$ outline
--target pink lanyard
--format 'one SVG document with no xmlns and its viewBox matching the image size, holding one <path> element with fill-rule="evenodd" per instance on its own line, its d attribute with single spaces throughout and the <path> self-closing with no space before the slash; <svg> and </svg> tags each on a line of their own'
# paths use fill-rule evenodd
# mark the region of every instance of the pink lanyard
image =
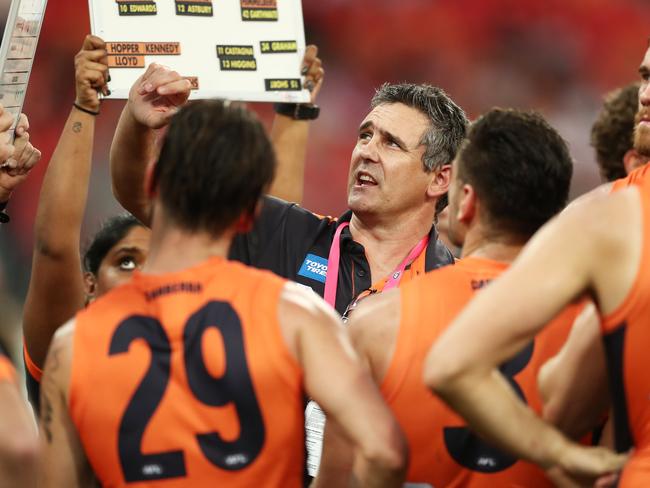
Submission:
<svg viewBox="0 0 650 488">
<path fill-rule="evenodd" d="M 328 257 L 328 267 L 326 276 L 324 298 L 326 302 L 335 308 L 336 295 L 339 271 L 340 253 L 340 235 L 345 228 L 350 224 L 346 222 L 339 225 L 335 233 Z M 384 285 L 383 290 L 387 290 L 399 285 L 405 268 L 415 260 L 427 247 L 429 240 L 428 234 L 414 247 L 404 261 L 398 266 Z"/>
</svg>

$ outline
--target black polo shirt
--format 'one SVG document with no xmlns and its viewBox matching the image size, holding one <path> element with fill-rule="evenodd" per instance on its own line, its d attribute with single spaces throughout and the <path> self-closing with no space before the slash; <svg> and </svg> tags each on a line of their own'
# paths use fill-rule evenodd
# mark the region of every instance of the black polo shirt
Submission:
<svg viewBox="0 0 650 488">
<path fill-rule="evenodd" d="M 323 297 L 329 253 L 336 230 L 341 223 L 350 221 L 353 212 L 347 211 L 337 220 L 316 215 L 300 206 L 267 196 L 264 200 L 262 211 L 250 233 L 237 236 L 234 241 L 230 253 L 230 258 L 258 268 L 269 270 L 283 277 L 309 287 Z M 348 227 L 341 232 L 339 274 L 336 299 L 336 310 L 341 314 L 360 292 L 372 286 L 369 265 L 362 245 L 354 241 Z M 439 239 L 434 225 L 432 225 L 425 257 L 425 270 L 430 271 L 446 265 L 454 263 L 454 257 Z M 376 281 L 384 277 L 375 277 Z"/>
</svg>

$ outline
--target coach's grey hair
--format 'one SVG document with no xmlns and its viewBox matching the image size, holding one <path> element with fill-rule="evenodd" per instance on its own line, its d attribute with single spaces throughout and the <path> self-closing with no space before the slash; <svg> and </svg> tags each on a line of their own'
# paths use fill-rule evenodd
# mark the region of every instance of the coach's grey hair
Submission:
<svg viewBox="0 0 650 488">
<path fill-rule="evenodd" d="M 469 123 L 464 112 L 442 89 L 424 84 L 393 84 L 385 83 L 376 92 L 371 101 L 371 109 L 384 104 L 401 103 L 418 110 L 428 117 L 431 123 L 430 127 L 424 134 L 420 143 L 426 147 L 423 157 L 424 170 L 429 172 L 442 166 L 451 163 L 465 136 L 468 124 Z"/>
</svg>

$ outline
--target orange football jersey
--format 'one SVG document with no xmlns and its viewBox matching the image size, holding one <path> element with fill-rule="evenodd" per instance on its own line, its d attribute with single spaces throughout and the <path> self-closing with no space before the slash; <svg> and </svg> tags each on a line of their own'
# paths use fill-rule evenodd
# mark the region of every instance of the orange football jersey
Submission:
<svg viewBox="0 0 650 488">
<path fill-rule="evenodd" d="M 634 448 L 631 460 L 627 463 L 618 486 L 622 488 L 647 487 L 650 483 L 650 380 L 646 368 L 648 364 L 648 344 L 650 344 L 650 177 L 650 164 L 636 170 L 628 176 L 627 180 L 638 188 L 641 195 L 643 218 L 642 229 L 643 243 L 641 260 L 638 273 L 631 289 L 623 303 L 614 311 L 603 318 L 602 324 L 610 381 L 610 392 L 614 409 L 615 442 L 618 452 L 626 452 Z"/>
<path fill-rule="evenodd" d="M 530 463 L 521 461 L 489 445 L 468 429 L 462 419 L 429 391 L 422 381 L 424 361 L 432 345 L 478 290 L 507 270 L 507 264 L 485 259 L 469 257 L 459 261 L 454 265 L 436 270 L 401 287 L 401 319 L 395 352 L 385 378 L 381 386 L 382 393 L 399 422 L 408 440 L 411 457 L 407 480 L 413 483 L 425 483 L 434 487 L 552 487 L 541 469 Z M 541 411 L 542 404 L 537 387 L 537 374 L 542 365 L 559 351 L 568 336 L 574 320 L 582 306 L 575 305 L 568 308 L 516 356 L 501 366 L 501 371 L 520 398 L 537 411 Z"/>
<path fill-rule="evenodd" d="M 617 180 L 612 183 L 611 192 L 614 192 L 632 185 L 643 186 L 644 182 L 650 174 L 650 162 L 632 171 L 630 174 L 623 178 Z"/>
<path fill-rule="evenodd" d="M 13 364 L 4 350 L 0 345 L 0 381 L 7 381 L 16 382 L 16 372 Z"/>
<path fill-rule="evenodd" d="M 136 274 L 131 282 L 108 293 L 77 315 L 73 344 L 73 355 L 69 394 L 69 410 L 92 468 L 103 486 L 156 487 L 199 487 L 302 486 L 304 463 L 304 426 L 302 372 L 286 346 L 280 328 L 277 309 L 280 294 L 286 282 L 273 274 L 215 257 L 199 266 L 180 272 L 161 275 Z"/>
</svg>

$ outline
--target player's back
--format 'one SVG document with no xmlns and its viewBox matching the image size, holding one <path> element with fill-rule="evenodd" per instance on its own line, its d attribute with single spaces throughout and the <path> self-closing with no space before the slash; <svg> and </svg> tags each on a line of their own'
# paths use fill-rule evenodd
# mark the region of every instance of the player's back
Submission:
<svg viewBox="0 0 650 488">
<path fill-rule="evenodd" d="M 131 283 L 110 292 L 76 317 L 68 408 L 94 472 L 103 486 L 155 487 L 252 486 L 301 486 L 304 462 L 302 372 L 285 345 L 277 318 L 278 299 L 286 281 L 266 272 L 256 270 L 217 257 L 183 272 L 156 276 L 136 274 Z"/>
<path fill-rule="evenodd" d="M 603 318 L 602 325 L 610 382 L 610 393 L 614 409 L 615 443 L 617 451 L 626 452 L 633 447 L 633 456 L 626 466 L 619 487 L 626 488 L 648 486 L 650 478 L 650 407 L 648 400 L 650 385 L 648 346 L 650 342 L 650 177 L 650 164 L 634 171 L 630 176 L 635 175 L 631 183 L 640 191 L 642 207 L 642 234 L 641 259 L 636 277 L 626 298 L 618 308 Z"/>
<path fill-rule="evenodd" d="M 521 461 L 501 452 L 487 444 L 469 430 L 463 420 L 427 389 L 422 380 L 423 363 L 431 346 L 476 292 L 507 269 L 507 264 L 489 260 L 470 257 L 459 261 L 455 266 L 439 269 L 401 287 L 401 318 L 395 352 L 381 387 L 384 396 L 408 439 L 411 458 L 407 480 L 414 483 L 426 483 L 432 486 L 467 487 L 553 487 L 538 467 Z M 520 397 L 539 413 L 542 405 L 536 385 L 537 374 L 542 365 L 559 350 L 566 339 L 579 307 L 570 307 L 530 344 L 515 357 L 501 366 L 501 371 Z"/>
</svg>

